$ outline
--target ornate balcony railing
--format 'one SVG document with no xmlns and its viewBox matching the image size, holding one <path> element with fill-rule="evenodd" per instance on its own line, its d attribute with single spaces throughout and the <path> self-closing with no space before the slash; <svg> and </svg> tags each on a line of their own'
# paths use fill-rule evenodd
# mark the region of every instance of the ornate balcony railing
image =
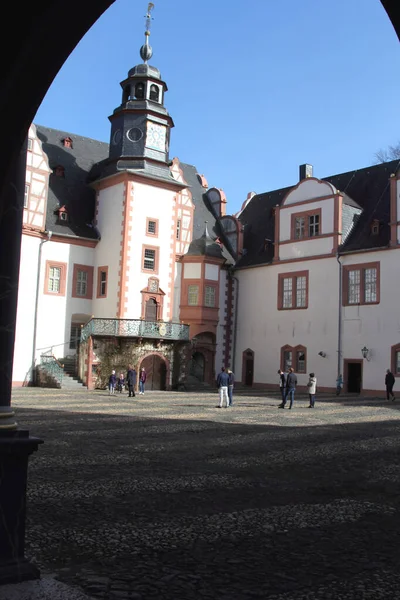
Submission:
<svg viewBox="0 0 400 600">
<path fill-rule="evenodd" d="M 81 330 L 81 342 L 85 341 L 91 336 L 133 337 L 138 337 L 179 341 L 189 341 L 189 325 L 184 324 L 160 321 L 147 321 L 139 319 L 112 319 L 92 318 Z"/>
<path fill-rule="evenodd" d="M 55 357 L 51 355 L 47 355 L 43 354 L 40 358 L 40 367 L 44 370 L 51 376 L 61 385 L 62 383 L 64 372 L 63 368 L 61 364 Z"/>
</svg>

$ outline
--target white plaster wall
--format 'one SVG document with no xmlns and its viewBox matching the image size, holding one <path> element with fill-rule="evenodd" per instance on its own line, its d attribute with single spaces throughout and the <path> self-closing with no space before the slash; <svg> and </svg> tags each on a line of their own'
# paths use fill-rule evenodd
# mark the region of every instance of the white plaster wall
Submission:
<svg viewBox="0 0 400 600">
<path fill-rule="evenodd" d="M 242 378 L 242 353 L 249 348 L 254 351 L 254 382 L 272 384 L 277 383 L 277 371 L 280 366 L 280 358 L 281 348 L 287 344 L 293 347 L 300 345 L 307 347 L 307 373 L 314 371 L 321 386 L 335 387 L 337 367 L 338 317 L 338 288 L 339 268 L 335 258 L 331 258 L 290 265 L 277 265 L 236 271 L 239 282 L 239 298 L 235 362 L 235 373 L 238 380 Z M 283 311 L 277 310 L 278 296 L 278 274 L 309 269 L 309 309 Z M 308 374 L 298 374 L 299 385 L 305 385 L 308 379 Z M 325 360 L 318 356 L 320 350 L 327 354 Z"/>
<path fill-rule="evenodd" d="M 185 264 L 184 265 L 184 278 L 187 279 L 200 279 L 201 277 L 201 263 L 187 263 Z"/>
<path fill-rule="evenodd" d="M 316 237 L 311 239 L 292 243 L 279 246 L 279 256 L 280 260 L 284 260 L 318 255 L 321 254 L 329 254 L 332 252 L 333 244 L 333 237 L 328 237 L 320 238 Z"/>
<path fill-rule="evenodd" d="M 119 269 L 122 235 L 123 205 L 125 196 L 125 183 L 120 183 L 100 191 L 98 198 L 98 206 L 97 227 L 101 235 L 101 239 L 95 250 L 94 277 L 93 312 L 97 318 L 115 318 L 117 313 L 118 301 Z M 105 298 L 97 298 L 97 273 L 98 267 L 108 266 L 108 272 L 107 295 Z"/>
<path fill-rule="evenodd" d="M 396 194 L 397 220 L 399 223 L 400 219 L 400 180 L 397 180 Z M 400 241 L 400 224 L 397 228 L 397 238 L 398 244 Z"/>
<path fill-rule="evenodd" d="M 23 235 L 21 242 L 21 255 L 17 310 L 16 331 L 14 351 L 13 373 L 12 380 L 15 382 L 22 382 L 29 381 L 30 368 L 32 360 L 35 301 L 37 274 L 38 253 L 40 238 Z"/>
<path fill-rule="evenodd" d="M 209 264 L 205 264 L 205 279 L 207 280 L 218 281 L 220 269 L 218 265 Z"/>
<path fill-rule="evenodd" d="M 318 180 L 314 178 L 310 178 L 302 181 L 299 186 L 289 193 L 285 201 L 285 205 L 292 204 L 312 199 L 330 195 L 336 193 L 336 188 L 332 184 Z"/>
<path fill-rule="evenodd" d="M 321 208 L 321 214 L 320 235 L 334 232 L 334 197 L 317 202 L 308 203 L 304 205 L 287 208 L 283 207 L 280 211 L 279 220 L 280 236 L 280 241 L 286 241 L 291 239 L 291 218 L 292 214 L 313 211 Z"/>
<path fill-rule="evenodd" d="M 85 247 L 53 242 L 43 243 L 42 256 L 41 276 L 39 286 L 38 322 L 37 331 L 37 360 L 43 351 L 42 349 L 53 347 L 53 354 L 58 358 L 75 353 L 69 349 L 71 319 L 73 314 L 77 314 L 90 316 L 92 312 L 92 301 L 87 299 L 72 298 L 73 264 L 79 264 L 93 266 L 94 254 L 94 249 Z M 49 294 L 44 294 L 46 260 L 67 263 L 67 272 L 65 296 L 61 296 Z"/>
<path fill-rule="evenodd" d="M 223 364 L 225 367 L 223 354 L 224 348 L 224 337 L 227 325 L 226 321 L 227 313 L 226 309 L 227 271 L 221 268 L 220 272 L 219 295 L 219 319 L 217 329 L 216 342 L 215 367 L 215 373 L 219 373 Z"/>
<path fill-rule="evenodd" d="M 173 292 L 174 265 L 171 261 L 172 246 L 174 242 L 174 213 L 175 209 L 174 200 L 175 193 L 171 190 L 167 190 L 147 184 L 135 183 L 134 186 L 132 212 L 131 244 L 128 254 L 129 271 L 128 294 L 128 300 L 126 304 L 126 318 L 141 318 L 142 297 L 141 290 L 147 287 L 149 277 L 156 276 L 159 280 L 160 288 L 165 292 L 164 303 L 164 313 L 162 318 L 166 321 L 171 300 L 170 296 Z M 147 272 L 142 273 L 142 251 L 143 245 L 159 248 L 159 267 L 158 274 Z M 146 235 L 146 218 L 158 219 L 158 225 L 159 229 L 157 237 Z"/>
<path fill-rule="evenodd" d="M 363 360 L 363 389 L 384 391 L 384 381 L 386 369 L 391 367 L 391 346 L 400 343 L 399 285 L 400 277 L 400 249 L 383 252 L 363 253 L 345 257 L 342 261 L 344 265 L 352 265 L 369 262 L 380 261 L 380 303 L 376 305 L 349 306 L 343 307 L 343 359 L 362 359 L 361 349 L 365 346 L 370 349 L 371 354 L 370 361 Z"/>
<path fill-rule="evenodd" d="M 176 322 L 180 322 L 180 312 L 181 290 L 181 281 L 182 263 L 176 261 L 175 265 L 174 288 L 173 295 L 174 293 L 173 306 L 173 311 L 172 320 Z"/>
</svg>

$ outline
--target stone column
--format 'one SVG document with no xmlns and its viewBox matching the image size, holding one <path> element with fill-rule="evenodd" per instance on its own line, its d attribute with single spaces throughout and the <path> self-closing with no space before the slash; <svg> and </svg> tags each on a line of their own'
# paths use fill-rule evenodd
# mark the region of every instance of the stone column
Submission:
<svg viewBox="0 0 400 600">
<path fill-rule="evenodd" d="M 38 578 L 40 574 L 37 568 L 24 557 L 27 472 L 29 455 L 37 449 L 42 440 L 30 437 L 28 431 L 19 429 L 11 405 L 12 374 L 17 304 L 23 204 L 25 186 L 26 148 L 25 144 L 0 193 L 0 287 L 0 516 L 0 584 L 9 583 Z"/>
</svg>

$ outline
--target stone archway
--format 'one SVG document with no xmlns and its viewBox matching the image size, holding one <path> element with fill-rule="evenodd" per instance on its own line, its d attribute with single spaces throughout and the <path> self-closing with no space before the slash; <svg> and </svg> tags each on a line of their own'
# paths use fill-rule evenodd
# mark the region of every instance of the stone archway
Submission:
<svg viewBox="0 0 400 600">
<path fill-rule="evenodd" d="M 159 353 L 152 353 L 143 358 L 140 364 L 139 371 L 144 367 L 147 375 L 146 384 L 146 390 L 166 390 L 167 386 L 167 364 L 165 359 Z"/>
</svg>

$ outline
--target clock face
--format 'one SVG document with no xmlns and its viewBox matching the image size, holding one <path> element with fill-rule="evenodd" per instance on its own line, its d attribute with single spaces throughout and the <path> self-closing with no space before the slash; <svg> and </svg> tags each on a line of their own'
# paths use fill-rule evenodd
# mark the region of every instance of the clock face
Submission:
<svg viewBox="0 0 400 600">
<path fill-rule="evenodd" d="M 127 135 L 128 139 L 133 142 L 138 142 L 143 136 L 143 132 L 140 128 L 136 127 L 135 127 L 128 130 Z"/>
<path fill-rule="evenodd" d="M 166 127 L 149 121 L 147 125 L 147 129 L 146 146 L 150 148 L 164 152 L 166 148 Z"/>
<path fill-rule="evenodd" d="M 119 144 L 122 138 L 122 134 L 121 129 L 117 129 L 114 133 L 112 137 L 112 144 L 115 145 Z"/>
</svg>

